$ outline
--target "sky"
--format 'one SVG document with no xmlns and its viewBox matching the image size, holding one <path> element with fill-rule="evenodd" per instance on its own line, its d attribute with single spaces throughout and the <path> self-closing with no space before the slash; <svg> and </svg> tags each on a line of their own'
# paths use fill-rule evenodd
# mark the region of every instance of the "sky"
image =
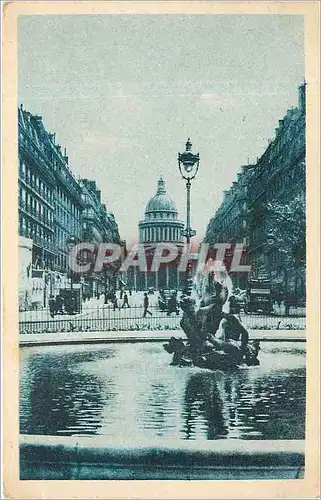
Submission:
<svg viewBox="0 0 321 500">
<path fill-rule="evenodd" d="M 96 181 L 108 210 L 113 212 L 119 227 L 121 238 L 133 243 L 137 239 L 138 223 L 143 217 L 146 204 L 155 193 L 158 178 L 162 174 L 169 195 L 175 200 L 181 220 L 186 218 L 186 190 L 178 169 L 177 153 L 184 151 L 187 138 L 191 138 L 194 150 L 200 154 L 200 170 L 192 185 L 191 200 L 192 212 L 191 221 L 199 241 L 204 236 L 207 224 L 222 201 L 223 190 L 228 189 L 243 164 L 252 163 L 263 153 L 274 134 L 275 128 L 287 109 L 297 105 L 297 88 L 304 80 L 304 38 L 303 17 L 295 15 L 82 15 L 48 15 L 44 16 L 20 16 L 18 23 L 18 101 L 31 113 L 41 115 L 47 130 L 56 133 L 56 140 L 67 152 L 70 167 L 76 174 Z"/>
</svg>

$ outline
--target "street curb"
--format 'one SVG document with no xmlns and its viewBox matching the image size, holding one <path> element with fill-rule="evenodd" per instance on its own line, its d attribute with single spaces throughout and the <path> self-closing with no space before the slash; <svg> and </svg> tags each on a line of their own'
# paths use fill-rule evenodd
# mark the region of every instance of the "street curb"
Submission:
<svg viewBox="0 0 321 500">
<path fill-rule="evenodd" d="M 84 332 L 70 333 L 57 334 L 21 334 L 19 337 L 19 346 L 21 347 L 46 345 L 91 344 L 116 343 L 161 342 L 166 342 L 173 336 L 177 338 L 186 338 L 183 332 L 176 330 L 169 330 L 161 334 L 154 331 L 126 331 L 113 335 L 109 332 L 92 332 L 84 334 Z M 250 340 L 259 340 L 263 342 L 306 342 L 306 337 L 305 332 L 296 330 L 287 330 L 275 332 L 254 330 L 250 332 Z"/>
</svg>

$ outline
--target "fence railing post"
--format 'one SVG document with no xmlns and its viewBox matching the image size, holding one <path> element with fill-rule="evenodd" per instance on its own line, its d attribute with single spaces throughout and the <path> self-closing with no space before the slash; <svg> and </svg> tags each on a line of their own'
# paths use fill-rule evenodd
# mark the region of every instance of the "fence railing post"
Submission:
<svg viewBox="0 0 321 500">
<path fill-rule="evenodd" d="M 83 308 L 82 312 L 73 315 L 61 314 L 57 314 L 52 319 L 48 309 L 44 310 L 24 312 L 20 313 L 19 320 L 19 333 L 55 333 L 73 331 L 98 331 L 154 329 L 174 329 L 179 328 L 182 311 L 178 315 L 174 312 L 169 315 L 166 310 L 162 311 L 157 304 L 149 306 L 152 316 L 148 315 L 144 318 L 143 315 L 144 309 L 143 305 L 137 305 L 133 304 L 130 308 L 124 308 L 113 310 L 113 305 L 109 304 L 95 308 Z M 299 315 L 286 317 L 275 315 L 246 314 L 242 313 L 241 319 L 245 327 L 251 330 L 261 329 L 272 330 L 296 330 L 305 329 L 305 315 Z"/>
</svg>

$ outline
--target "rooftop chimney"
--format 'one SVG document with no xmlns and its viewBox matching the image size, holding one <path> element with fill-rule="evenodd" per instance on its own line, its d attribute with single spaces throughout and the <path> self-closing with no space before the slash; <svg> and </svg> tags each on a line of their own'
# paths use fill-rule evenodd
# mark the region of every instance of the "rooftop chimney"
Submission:
<svg viewBox="0 0 321 500">
<path fill-rule="evenodd" d="M 292 115 L 293 115 L 293 112 L 294 110 L 292 106 L 290 109 L 287 109 L 286 116 L 286 118 L 290 120 Z"/>
<path fill-rule="evenodd" d="M 299 86 L 298 91 L 298 106 L 299 110 L 305 113 L 306 107 L 306 94 L 305 87 L 306 89 L 306 84 L 305 82 Z"/>
<path fill-rule="evenodd" d="M 224 190 L 223 193 L 223 201 L 227 200 L 228 199 L 230 195 L 230 191 L 228 190 Z"/>
<path fill-rule="evenodd" d="M 53 143 L 54 145 L 55 143 L 55 138 L 56 134 L 54 133 L 49 133 L 49 137 L 50 139 Z"/>
<path fill-rule="evenodd" d="M 93 191 L 96 191 L 96 182 L 91 180 L 86 179 L 86 183 L 89 189 Z"/>
</svg>

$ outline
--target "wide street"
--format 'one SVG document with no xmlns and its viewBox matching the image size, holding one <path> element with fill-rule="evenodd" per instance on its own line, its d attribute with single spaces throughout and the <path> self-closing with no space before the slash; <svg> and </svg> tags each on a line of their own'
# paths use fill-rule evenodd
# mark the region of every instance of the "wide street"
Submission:
<svg viewBox="0 0 321 500">
<path fill-rule="evenodd" d="M 83 303 L 83 307 L 80 313 L 71 315 L 67 314 L 51 316 L 48 308 L 40 310 L 20 312 L 19 319 L 20 333 L 32 333 L 68 331 L 88 331 L 143 330 L 178 329 L 182 311 L 177 315 L 173 312 L 169 317 L 166 311 L 161 311 L 158 305 L 158 291 L 149 296 L 149 309 L 152 314 L 143 317 L 144 307 L 143 309 L 144 292 L 133 292 L 132 296 L 128 295 L 130 307 L 122 307 L 124 301 L 119 298 L 121 293 L 117 292 L 118 302 L 118 309 L 114 310 L 112 303 L 104 304 L 104 295 L 97 299 L 93 298 Z M 274 315 L 248 314 L 241 313 L 242 322 L 248 329 L 283 330 L 300 330 L 305 329 L 305 319 L 303 310 L 293 309 L 290 316 L 284 316 L 284 308 L 276 306 Z"/>
<path fill-rule="evenodd" d="M 130 307 L 122 307 L 124 301 L 119 298 L 121 293 L 117 292 L 118 304 L 118 309 L 114 310 L 113 304 L 110 301 L 105 305 L 103 295 L 98 299 L 92 299 L 83 303 L 82 312 L 73 315 L 65 314 L 59 314 L 51 318 L 49 308 L 35 311 L 24 311 L 19 314 L 20 333 L 54 331 L 66 331 L 89 330 L 93 331 L 104 330 L 126 330 L 155 329 L 171 329 L 179 327 L 180 315 L 173 314 L 169 317 L 166 311 L 161 311 L 158 305 L 158 294 L 148 295 L 149 299 L 149 308 L 151 315 L 147 313 L 145 318 L 143 317 L 144 307 L 143 309 L 144 292 L 135 292 L 131 296 L 128 294 Z"/>
</svg>

